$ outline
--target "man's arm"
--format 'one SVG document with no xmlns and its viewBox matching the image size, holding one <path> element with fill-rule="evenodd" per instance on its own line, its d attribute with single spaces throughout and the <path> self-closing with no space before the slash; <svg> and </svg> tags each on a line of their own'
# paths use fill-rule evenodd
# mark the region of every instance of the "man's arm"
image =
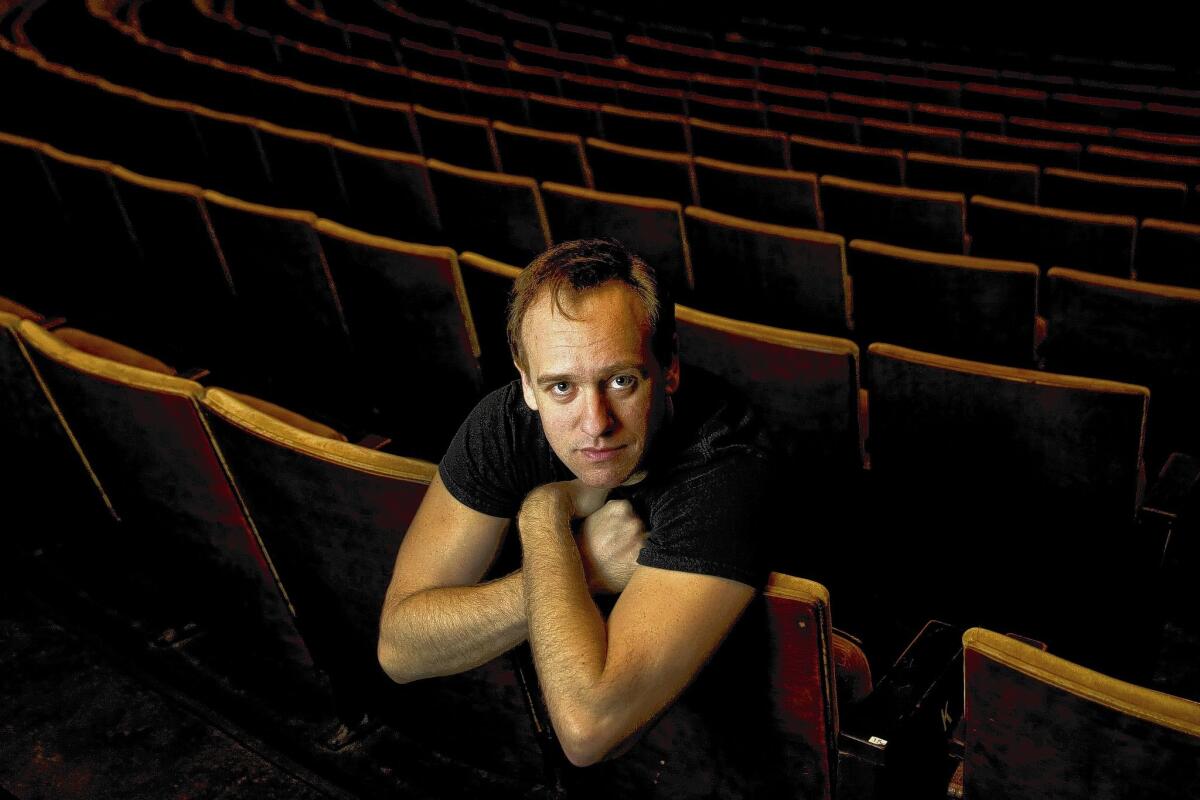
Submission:
<svg viewBox="0 0 1200 800">
<path fill-rule="evenodd" d="M 523 504 L 519 520 L 524 555 L 523 578 L 531 647 L 555 731 L 569 759 L 577 765 L 594 764 L 636 736 L 674 700 L 706 662 L 752 598 L 754 591 L 749 585 L 722 578 L 638 566 L 606 623 L 591 599 L 579 554 L 571 538 L 570 523 L 576 512 L 570 484 L 550 484 L 534 490 Z"/>
<path fill-rule="evenodd" d="M 524 586 L 520 570 L 486 584 L 477 583 L 495 559 L 509 521 L 477 512 L 456 500 L 436 474 L 398 552 L 382 614 L 377 652 L 381 666 L 394 681 L 403 682 L 461 672 L 484 663 L 524 641 L 528 634 Z M 599 593 L 620 593 L 627 583 L 644 539 L 644 526 L 626 501 L 615 501 L 590 514 L 583 524 L 576 544 L 584 557 L 589 591 Z M 588 499 L 592 506 L 603 501 L 602 494 Z"/>
<path fill-rule="evenodd" d="M 381 616 L 378 656 L 381 666 L 393 680 L 403 683 L 424 678 L 458 673 L 487 662 L 525 640 L 527 635 L 523 582 L 519 571 L 483 584 L 477 583 L 495 559 L 509 520 L 478 513 L 453 497 L 436 474 L 400 547 Z"/>
</svg>

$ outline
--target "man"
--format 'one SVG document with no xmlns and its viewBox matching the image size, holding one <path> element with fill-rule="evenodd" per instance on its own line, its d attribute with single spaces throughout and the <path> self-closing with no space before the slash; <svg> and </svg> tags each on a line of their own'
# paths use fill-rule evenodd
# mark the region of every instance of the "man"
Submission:
<svg viewBox="0 0 1200 800">
<path fill-rule="evenodd" d="M 507 332 L 520 379 L 484 398 L 459 430 L 400 548 L 382 617 L 378 657 L 387 674 L 400 683 L 477 667 L 528 638 L 552 725 L 569 761 L 587 766 L 624 750 L 682 693 L 733 627 L 764 578 L 755 512 L 766 504 L 766 464 L 751 440 L 749 416 L 702 386 L 682 391 L 672 306 L 662 300 L 648 265 L 613 241 L 591 240 L 560 244 L 532 261 L 515 283 Z M 523 568 L 497 579 L 481 583 L 514 516 L 519 530 Z M 619 595 L 606 619 L 591 595 Z"/>
</svg>

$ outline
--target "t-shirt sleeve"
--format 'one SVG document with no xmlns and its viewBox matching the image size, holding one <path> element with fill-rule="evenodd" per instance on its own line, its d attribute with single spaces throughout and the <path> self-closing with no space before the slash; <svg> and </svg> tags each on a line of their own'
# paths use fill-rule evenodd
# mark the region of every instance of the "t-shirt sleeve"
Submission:
<svg viewBox="0 0 1200 800">
<path fill-rule="evenodd" d="M 766 556 L 768 505 L 774 499 L 770 487 L 771 473 L 765 460 L 756 456 L 744 456 L 711 464 L 689 476 L 658 498 L 650 510 L 651 529 L 637 562 L 644 566 L 718 576 L 742 582 L 760 589 L 767 577 Z"/>
<path fill-rule="evenodd" d="M 525 495 L 529 491 L 526 465 L 533 453 L 518 452 L 531 446 L 518 440 L 523 439 L 512 413 L 513 389 L 509 386 L 491 393 L 481 400 L 459 428 L 439 466 L 441 480 L 451 495 L 468 507 L 485 514 L 498 517 L 511 517 L 516 514 Z"/>
</svg>

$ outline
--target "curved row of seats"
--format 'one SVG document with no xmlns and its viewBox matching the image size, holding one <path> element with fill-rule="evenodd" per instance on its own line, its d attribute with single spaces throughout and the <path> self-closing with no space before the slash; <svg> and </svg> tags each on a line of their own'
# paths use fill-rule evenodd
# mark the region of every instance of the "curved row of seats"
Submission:
<svg viewBox="0 0 1200 800">
<path fill-rule="evenodd" d="M 1058 169 L 1077 169 L 1082 166 L 1126 176 L 1194 183 L 1196 168 L 1186 157 L 1164 155 L 1108 146 L 1107 128 L 1102 137 L 1086 126 L 1057 126 L 1054 122 L 1017 119 L 1016 123 L 1030 125 L 1028 132 L 1073 141 L 1085 133 L 1095 141 L 1073 144 L 1068 141 L 1043 141 L 997 136 L 990 130 L 964 132 L 955 129 L 905 123 L 871 118 L 884 112 L 865 110 L 867 120 L 845 117 L 839 121 L 817 112 L 815 117 L 796 109 L 778 126 L 783 130 L 817 139 L 863 142 L 902 149 L 928 150 L 945 155 L 971 155 L 1020 161 L 1026 170 L 1029 162 Z M 533 106 L 544 101 L 523 97 L 524 93 L 476 86 L 460 80 L 438 87 L 436 78 L 402 70 L 391 87 L 359 86 L 360 90 L 397 96 L 397 90 L 403 88 L 402 95 L 451 112 L 472 111 L 523 125 L 535 116 Z M 660 117 L 655 125 L 646 119 L 635 125 L 636 136 L 630 140 L 621 119 L 612 121 L 604 135 L 617 141 L 671 150 L 692 149 L 687 122 L 681 119 L 677 105 L 673 133 Z M 565 110 L 560 106 L 538 111 L 536 125 L 568 129 L 586 136 L 600 133 L 604 126 L 598 106 Z M 723 156 L 727 160 L 745 160 L 788 167 L 787 145 L 770 147 L 760 140 L 767 134 L 743 131 L 739 157 Z M 762 125 L 764 120 L 732 111 L 738 101 L 728 100 L 726 106 L 692 112 L 698 117 L 713 117 L 720 124 Z M 1182 215 L 1187 186 L 1152 187 L 1178 196 L 1178 200 L 1167 200 L 1150 215 Z M 327 58 L 305 77 L 327 84 L 339 78 L 338 61 Z M 1009 199 L 1034 201 L 1035 189 Z M 716 137 L 717 147 L 739 138 L 727 135 Z M 623 101 L 619 96 L 597 97 L 601 103 Z M 399 84 L 401 78 L 414 82 L 411 91 Z M 1111 203 L 1091 210 L 1113 211 Z M 844 177 L 869 177 L 852 171 Z M 900 182 L 900 178 L 883 177 L 878 180 Z M 1089 198 L 1090 193 L 1076 193 L 1075 198 Z M 1081 161 L 1084 145 L 1089 145 L 1085 159 Z M 459 96 L 465 88 L 468 98 Z"/>
<path fill-rule="evenodd" d="M 669 90 L 647 87 L 643 94 L 635 83 L 622 82 L 602 91 L 593 79 L 591 91 L 567 100 L 620 105 L 629 109 L 687 116 L 743 127 L 763 128 L 847 143 L 920 150 L 951 156 L 976 155 L 1071 169 L 1085 166 L 1126 176 L 1181 180 L 1194 185 L 1195 164 L 1184 155 L 1172 156 L 1130 149 L 1128 145 L 1171 146 L 1173 137 L 1129 131 L 1132 141 L 1115 139 L 1110 128 L 983 112 L 962 112 L 926 102 L 914 116 L 911 104 L 904 108 L 873 101 L 854 108 L 851 95 L 835 94 L 835 109 L 852 113 L 831 115 L 827 94 L 799 90 L 768 115 L 764 103 L 676 91 L 674 103 Z M 369 93 L 379 88 L 394 97 L 402 78 L 413 81 L 412 94 L 419 101 L 452 111 L 476 110 L 484 101 L 500 118 L 523 125 L 535 112 L 525 104 L 544 102 L 537 93 L 564 94 L 560 75 L 547 85 L 516 87 L 534 92 L 534 99 L 522 98 L 520 91 L 509 94 L 507 104 L 501 101 L 510 83 L 495 89 L 496 80 L 478 82 L 489 85 L 492 97 L 463 107 L 452 86 L 443 86 L 440 93 L 427 84 L 437 79 L 413 71 L 396 73 L 396 84 L 387 88 L 352 82 L 347 85 Z M 320 83 L 343 79 L 352 72 L 330 52 L 323 64 L 313 63 L 313 69 L 292 74 Z M 579 124 L 572 130 L 586 136 L 598 132 L 597 124 Z M 471 86 L 470 79 L 481 77 L 462 72 L 450 83 Z M 667 149 L 680 149 L 679 145 L 642 142 Z M 495 69 L 504 72 L 515 67 L 501 61 Z M 1085 163 L 1080 163 L 1084 147 L 1089 147 Z M 289 61 L 274 68 L 289 70 Z M 358 65 L 367 71 L 373 66 L 364 62 Z M 939 108 L 952 113 L 939 117 Z M 1192 154 L 1200 153 L 1193 145 Z"/>
<path fill-rule="evenodd" d="M 31 135 L 106 158 L 117 156 L 147 172 L 215 186 L 236 195 L 276 205 L 310 206 L 326 217 L 343 219 L 358 227 L 417 241 L 439 241 L 442 227 L 422 162 L 411 155 L 365 150 L 343 142 L 195 108 L 162 102 L 19 56 L 14 64 L 28 75 L 26 93 L 14 106 L 13 124 Z M 963 196 L 858 184 L 827 176 L 773 171 L 589 141 L 584 153 L 576 140 L 397 105 L 388 109 L 391 129 L 407 131 L 415 147 L 424 132 L 426 141 L 442 143 L 446 153 L 473 162 L 485 158 L 493 168 L 500 151 L 520 169 L 610 189 L 651 191 L 664 186 L 680 201 L 691 197 L 743 217 L 766 217 L 793 227 L 822 227 L 848 236 L 963 253 L 966 239 Z M 1043 266 L 1066 265 L 1126 277 L 1136 268 L 1138 276 L 1152 281 L 1194 285 L 1198 281 L 1190 267 L 1198 231 L 1179 222 L 1144 220 L 1135 254 L 1135 220 L 1102 218 L 1006 203 L 975 202 L 981 222 L 999 219 L 992 227 L 974 230 L 973 254 L 1033 261 Z M 525 225 L 507 224 L 493 215 L 468 215 L 459 227 L 475 240 L 457 243 L 518 264 L 540 249 L 544 225 L 527 213 Z M 174 145 L 163 150 L 142 146 L 123 126 L 107 133 L 75 122 L 91 114 L 102 124 L 113 119 L 113 109 L 140 115 L 142 135 L 162 141 L 167 136 Z M 965 165 L 959 177 L 982 188 L 1001 188 L 999 180 L 978 177 L 964 161 L 955 164 L 941 158 L 907 158 L 910 176 L 922 169 L 931 174 L 950 174 Z M 494 193 L 514 193 L 523 180 L 479 173 L 473 176 L 478 188 L 491 183 Z M 45 109 L 51 113 L 23 114 L 49 90 L 62 94 L 63 102 Z M 531 180 L 524 178 L 525 210 L 532 211 L 539 203 Z M 858 211 L 866 204 L 897 209 L 892 217 Z M 481 220 L 498 222 L 501 229 L 489 244 Z M 1014 230 L 1046 229 L 1045 235 L 1012 236 Z"/>
<path fill-rule="evenodd" d="M 1120 674 L 1135 674 L 1152 653 L 1135 645 L 1114 653 L 1111 628 L 1151 634 L 1158 609 L 1135 602 L 1102 616 L 1093 613 L 1095 596 L 1114 584 L 1136 590 L 1153 584 L 1162 543 L 1135 529 L 1145 426 L 1157 424 L 1159 390 L 963 361 L 874 343 L 868 358 L 851 341 L 753 325 L 679 308 L 681 347 L 686 364 L 723 374 L 756 399 L 777 441 L 799 461 L 810 495 L 840 507 L 811 504 L 804 519 L 780 527 L 782 566 L 838 565 L 826 578 L 849 622 L 872 621 L 908 635 L 911 622 L 935 613 L 1043 638 L 1055 651 Z M 503 352 L 503 346 L 472 348 L 470 329 L 500 330 L 501 297 L 515 269 L 483 257 L 369 237 L 306 214 L 252 205 L 191 187 L 166 184 L 31 143 L 5 142 L 39 157 L 15 172 L 22 190 L 3 209 L 20 245 L 4 280 L 25 280 L 49 262 L 62 267 L 40 285 L 39 301 L 81 289 L 70 312 L 82 321 L 97 313 L 155 353 L 172 342 L 157 326 L 201 327 L 190 356 L 200 360 L 228 320 L 250 320 L 257 333 L 234 342 L 270 341 L 279 347 L 251 364 L 249 373 L 274 374 L 289 358 L 297 405 L 321 386 L 305 362 L 308 346 L 330 332 L 350 337 L 353 372 L 390 371 L 427 380 L 428 369 L 398 370 L 393 360 L 426 339 L 388 329 L 364 337 L 360 321 L 424 305 L 403 300 L 395 278 L 426 262 L 445 309 L 464 316 L 468 356 Z M 347 718 L 378 701 L 371 629 L 394 548 L 431 467 L 417 475 L 414 492 L 400 491 L 394 482 L 357 495 L 370 481 L 360 475 L 349 488 L 327 468 L 330 461 L 387 471 L 358 449 L 299 436 L 283 422 L 256 414 L 219 389 L 186 400 L 204 423 L 170 454 L 219 452 L 219 478 L 236 486 L 242 502 L 221 518 L 236 554 L 257 550 L 270 558 L 245 571 L 270 593 L 286 592 L 313 657 L 331 674 Z M 412 735 L 467 765 L 515 776 L 524 786 L 546 781 L 511 665 L 502 662 L 459 682 L 401 693 Z M 117 391 L 85 409 L 86 358 L 62 349 L 22 324 L 27 360 L 45 372 L 40 389 L 64 394 L 61 414 L 79 419 L 75 440 L 99 482 L 114 482 L 108 501 L 144 533 L 197 532 L 192 506 L 139 510 L 138 489 L 201 485 L 121 460 L 117 438 L 141 445 L 135 426 L 158 417 L 116 413 Z M 830 671 L 827 595 L 807 584 L 777 578 L 770 588 L 778 638 L 811 632 L 784 666 L 819 678 L 820 704 L 789 708 L 798 718 L 835 720 L 822 739 L 807 741 L 806 790 L 820 792 L 835 769 L 837 726 Z M 1026 673 L 1001 669 L 1010 659 L 1064 675 L 1037 683 L 1070 689 L 1071 665 L 976 635 L 968 644 L 968 741 L 975 756 L 1004 747 L 1004 726 L 990 722 L 988 677 L 1031 688 Z M 1179 293 L 1051 270 L 1043 279 L 1064 315 L 1049 331 L 1067 332 L 1071 313 L 1086 309 L 1080 328 L 1111 323 L 1127 287 L 1174 303 Z M 938 266 L 968 267 L 968 259 L 851 241 L 855 293 L 867 286 L 873 257 L 886 278 L 908 263 L 927 276 Z M 1090 673 L 1081 676 L 1125 704 L 1155 710 L 1170 731 L 1194 734 L 1193 707 L 1133 691 Z M 377 538 L 353 536 L 374 519 L 374 508 L 354 504 L 364 496 L 395 511 Z M 965 524 L 987 548 L 987 570 L 971 570 L 961 542 Z M 987 792 L 999 779 L 982 756 L 966 772 L 968 791 Z M 408 453 L 427 417 L 415 411 L 396 428 L 398 449 Z M 255 124 L 253 141 L 299 143 L 307 137 Z M 745 237 L 745 222 L 689 208 L 689 222 L 709 219 Z M 869 493 L 845 474 L 862 472 L 865 438 L 871 453 Z M 468 170 L 416 160 L 429 174 L 471 178 Z M 248 312 L 227 315 L 228 300 L 206 303 L 232 287 Z M 233 568 L 223 546 L 199 554 L 220 571 Z M 1129 336 L 1121 331 L 1080 339 L 1085 350 Z M 317 318 L 325 331 L 306 339 L 293 324 Z M 588 199 L 576 189 L 534 184 L 538 192 Z M 1026 286 L 1043 278 L 1027 265 L 1010 271 Z M 228 599 L 244 616 L 253 595 L 237 590 Z M 110 386 L 122 370 L 107 365 L 91 376 Z M 353 377 L 329 382 L 345 395 L 361 392 Z M 309 190 L 297 170 L 283 197 Z M 888 535 L 895 527 L 918 532 L 919 544 Z M 837 559 L 814 559 L 814 549 L 841 546 Z M 293 262 L 310 265 L 304 277 L 283 274 Z M 480 705 L 501 710 L 484 722 L 476 714 Z M 1094 707 L 1079 699 L 1080 715 L 1095 721 Z M 188 599 L 165 592 L 164 610 Z M 821 480 L 843 490 L 824 499 Z M 187 120 L 219 121 L 187 108 Z M 1024 592 L 1013 597 L 1012 576 L 1020 575 Z M 428 346 L 441 359 L 451 352 L 441 343 Z M 338 493 L 329 509 L 319 488 Z M 150 279 L 156 292 L 139 291 L 140 279 Z M 158 564 L 149 545 L 140 563 Z M 154 389 L 166 378 L 139 376 Z M 1175 743 L 1159 749 L 1178 759 Z M 178 613 L 204 613 L 192 603 Z"/>
<path fill-rule="evenodd" d="M 38 430 L 16 428 L 18 451 L 28 455 L 24 476 L 32 485 L 52 474 L 61 493 L 67 473 L 87 471 L 120 522 L 119 534 L 95 545 L 107 558 L 93 564 L 90 582 L 135 585 L 139 612 L 161 625 L 198 622 L 209 639 L 239 644 L 243 658 L 269 653 L 273 675 L 305 667 L 309 655 L 328 676 L 340 718 L 351 725 L 365 713 L 468 767 L 530 786 L 552 778 L 556 755 L 534 736 L 529 717 L 540 712 L 512 690 L 523 665 L 520 659 L 499 659 L 465 674 L 407 691 L 387 684 L 374 664 L 375 621 L 397 548 L 435 467 L 346 442 L 336 432 L 272 405 L 180 377 L 159 361 L 74 329 L 48 329 L 6 311 L 0 313 L 0 353 L 9 421 L 41 423 Z M 779 736 L 797 787 L 834 798 L 840 717 L 848 727 L 871 719 L 855 712 L 899 689 L 885 679 L 871 696 L 869 676 L 854 694 L 834 693 L 834 642 L 827 589 L 813 582 L 774 573 L 761 608 L 777 653 L 764 677 L 778 706 Z M 1034 658 L 1041 666 L 1041 691 L 1053 691 L 1086 673 L 1090 689 L 1072 698 L 1073 714 L 1060 716 L 1055 726 L 1069 728 L 1088 717 L 1099 690 L 1136 709 L 1153 707 L 1167 737 L 1173 729 L 1196 734 L 1194 704 L 1131 686 L 978 629 L 967 634 L 965 737 L 968 747 L 1003 749 L 1007 736 L 1026 736 L 1027 723 L 985 724 L 996 687 L 1026 681 L 1019 664 Z M 680 767 L 656 760 L 651 771 L 634 754 L 620 764 L 623 786 L 674 779 Z M 967 789 L 1002 780 L 973 751 L 967 758 Z M 46 451 L 54 438 L 70 438 L 76 450 L 57 462 Z M 852 787 L 853 762 L 842 762 L 841 787 Z M 1187 756 L 1169 747 L 1155 756 L 1159 762 Z M 848 688 L 859 678 L 843 675 L 839 659 L 837 684 Z M 95 569 L 106 563 L 121 564 L 120 570 Z M 1108 723 L 1121 731 L 1120 715 Z"/>
<path fill-rule="evenodd" d="M 625 80 L 638 76 L 633 82 L 709 95 L 756 99 L 744 91 L 755 83 L 904 101 L 1019 113 L 1049 108 L 1058 117 L 1099 124 L 1131 122 L 1145 110 L 1145 103 L 1130 98 L 1128 90 L 1119 98 L 1074 93 L 1073 79 L 1053 75 L 1039 86 L 1036 74 L 977 69 L 955 76 L 952 65 L 892 60 L 871 66 L 866 54 L 839 60 L 838 54 L 817 50 L 812 58 L 788 60 L 779 52 L 768 58 L 699 48 L 639 34 L 628 34 L 622 43 L 595 46 L 597 37 L 573 36 L 565 43 L 552 36 L 522 37 L 521 32 L 463 30 L 443 21 L 419 17 L 396 5 L 350 4 L 341 10 L 356 21 L 349 24 L 296 2 L 276 4 L 276 9 L 231 5 L 220 15 L 207 3 L 171 10 L 147 0 L 132 5 L 132 16 L 139 24 L 146 17 L 161 30 L 182 32 L 181 20 L 191 20 L 198 14 L 252 36 L 282 38 L 320 46 L 343 55 L 369 56 L 386 65 L 404 65 L 439 75 L 459 55 L 459 77 L 488 74 L 487 69 L 508 58 L 529 67 L 541 66 L 603 79 Z M 1185 115 L 1189 99 L 1195 101 L 1200 94 L 1143 87 L 1153 112 L 1179 111 Z M 239 18 L 249 14 L 253 28 L 241 25 Z"/>
</svg>

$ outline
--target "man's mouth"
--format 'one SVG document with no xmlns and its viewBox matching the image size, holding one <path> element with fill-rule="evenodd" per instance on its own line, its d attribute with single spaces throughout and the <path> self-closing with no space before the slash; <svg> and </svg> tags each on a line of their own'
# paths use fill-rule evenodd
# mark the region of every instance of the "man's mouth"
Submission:
<svg viewBox="0 0 1200 800">
<path fill-rule="evenodd" d="M 598 447 L 580 448 L 578 452 L 587 460 L 593 462 L 602 462 L 610 460 L 616 457 L 626 446 L 622 446 L 597 448 Z"/>
</svg>

